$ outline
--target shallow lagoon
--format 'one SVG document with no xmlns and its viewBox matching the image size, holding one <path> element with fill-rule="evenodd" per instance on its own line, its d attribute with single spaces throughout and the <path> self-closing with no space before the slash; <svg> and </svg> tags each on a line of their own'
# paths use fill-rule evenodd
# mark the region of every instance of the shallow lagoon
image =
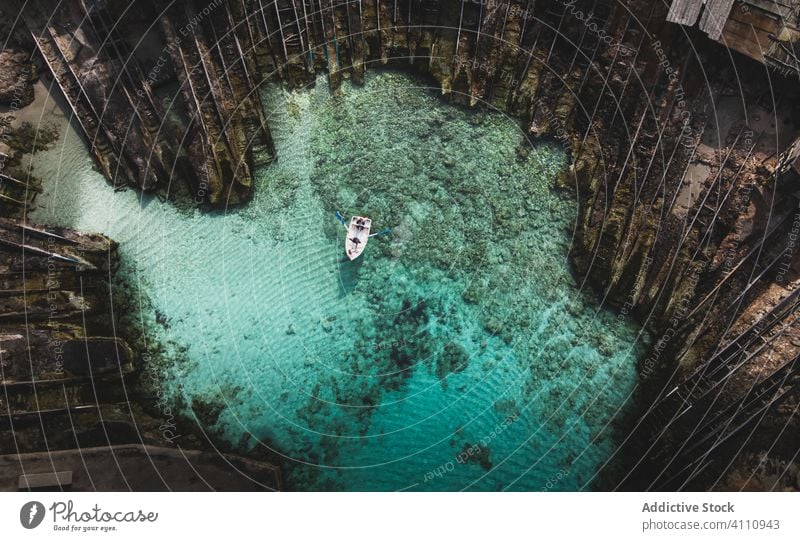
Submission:
<svg viewBox="0 0 800 541">
<path fill-rule="evenodd" d="M 620 417 L 636 379 L 635 360 L 644 347 L 637 328 L 600 309 L 590 296 L 579 291 L 569 270 L 567 254 L 576 210 L 572 195 L 554 188 L 556 173 L 567 165 L 563 149 L 549 145 L 525 146 L 517 122 L 502 115 L 447 106 L 418 80 L 399 73 L 370 74 L 364 88 L 346 86 L 333 97 L 323 80 L 307 91 L 289 93 L 276 86 L 264 89 L 265 106 L 280 159 L 257 173 L 255 200 L 245 208 L 206 214 L 185 203 L 167 203 L 129 191 L 116 194 L 91 168 L 91 160 L 72 130 L 65 130 L 59 146 L 36 155 L 35 172 L 47 180 L 32 220 L 106 233 L 121 243 L 121 276 L 136 287 L 146 336 L 167 346 L 151 366 L 170 404 L 245 452 L 258 445 L 272 445 L 294 463 L 286 483 L 292 489 L 400 490 L 573 490 L 585 488 L 614 450 L 614 419 Z M 362 257 L 354 263 L 343 261 L 344 230 L 332 216 L 337 211 L 372 216 L 374 228 L 394 227 L 394 235 L 372 239 Z"/>
</svg>

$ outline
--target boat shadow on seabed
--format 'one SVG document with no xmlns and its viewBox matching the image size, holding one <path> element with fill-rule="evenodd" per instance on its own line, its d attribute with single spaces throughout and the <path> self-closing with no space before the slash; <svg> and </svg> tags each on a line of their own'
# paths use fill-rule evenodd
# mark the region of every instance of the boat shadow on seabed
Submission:
<svg viewBox="0 0 800 541">
<path fill-rule="evenodd" d="M 346 296 L 352 292 L 358 284 L 358 276 L 364 260 L 361 258 L 351 261 L 347 256 L 343 255 L 337 258 L 337 264 L 339 291 L 339 297 L 341 298 Z"/>
</svg>

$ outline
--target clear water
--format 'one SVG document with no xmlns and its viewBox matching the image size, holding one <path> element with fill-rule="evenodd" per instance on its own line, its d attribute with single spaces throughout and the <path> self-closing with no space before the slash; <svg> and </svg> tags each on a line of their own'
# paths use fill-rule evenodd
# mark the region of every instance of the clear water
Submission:
<svg viewBox="0 0 800 541">
<path fill-rule="evenodd" d="M 443 104 L 437 94 L 409 76 L 390 72 L 370 75 L 364 88 L 345 86 L 339 95 L 331 96 L 324 81 L 305 91 L 289 93 L 276 86 L 263 89 L 266 107 L 280 160 L 258 172 L 254 202 L 242 209 L 212 214 L 130 192 L 115 193 L 91 168 L 91 161 L 72 130 L 65 130 L 59 147 L 36 156 L 35 172 L 48 180 L 32 219 L 106 233 L 121 242 L 122 274 L 139 289 L 131 293 L 142 302 L 141 320 L 150 340 L 168 345 L 148 368 L 159 378 L 166 401 L 190 416 L 203 404 L 205 429 L 247 450 L 259 445 L 271 445 L 293 462 L 286 484 L 294 489 L 400 490 L 573 490 L 585 488 L 614 450 L 614 427 L 635 382 L 635 359 L 643 347 L 638 329 L 602 310 L 577 288 L 566 259 L 577 206 L 570 196 L 553 189 L 557 172 L 567 165 L 561 148 L 539 144 L 525 157 L 515 150 L 524 139 L 516 121 L 500 114 L 464 110 Z M 372 217 L 375 228 L 394 227 L 393 235 L 371 239 L 362 257 L 354 263 L 343 261 L 344 230 L 333 218 L 337 208 L 346 216 L 361 214 Z"/>
</svg>

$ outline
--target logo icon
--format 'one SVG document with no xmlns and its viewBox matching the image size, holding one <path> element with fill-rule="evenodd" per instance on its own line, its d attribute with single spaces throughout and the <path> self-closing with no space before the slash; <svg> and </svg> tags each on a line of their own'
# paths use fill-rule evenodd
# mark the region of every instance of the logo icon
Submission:
<svg viewBox="0 0 800 541">
<path fill-rule="evenodd" d="M 40 525 L 45 516 L 45 509 L 43 503 L 36 501 L 30 501 L 22 506 L 20 513 L 20 521 L 23 527 L 27 529 L 33 529 Z"/>
</svg>

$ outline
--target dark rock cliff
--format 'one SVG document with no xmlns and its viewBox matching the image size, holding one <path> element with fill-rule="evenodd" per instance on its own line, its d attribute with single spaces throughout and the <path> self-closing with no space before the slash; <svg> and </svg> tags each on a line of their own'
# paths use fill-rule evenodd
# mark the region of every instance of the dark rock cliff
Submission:
<svg viewBox="0 0 800 541">
<path fill-rule="evenodd" d="M 253 188 L 251 169 L 275 157 L 256 89 L 265 79 L 279 79 L 294 87 L 313 83 L 316 73 L 326 71 L 334 91 L 345 77 L 359 83 L 367 70 L 388 66 L 421 72 L 439 83 L 444 98 L 456 105 L 493 107 L 518 117 L 531 138 L 556 138 L 570 147 L 572 165 L 558 181 L 580 201 L 572 254 L 579 285 L 590 285 L 621 318 L 635 317 L 653 332 L 657 340 L 640 369 L 639 413 L 620 454 L 620 463 L 637 476 L 608 474 L 608 487 L 652 488 L 719 487 L 718 479 L 733 477 L 730 467 L 716 472 L 717 482 L 701 475 L 710 453 L 725 453 L 725 442 L 751 427 L 757 413 L 796 403 L 797 334 L 794 323 L 799 264 L 797 253 L 797 176 L 785 163 L 785 151 L 798 135 L 797 80 L 713 42 L 703 33 L 667 22 L 667 5 L 641 0 L 622 3 L 586 0 L 395 1 L 366 0 L 325 3 L 310 0 L 236 1 L 195 0 L 172 5 L 154 0 L 92 2 L 69 0 L 60 15 L 49 20 L 44 3 L 28 3 L 22 17 L 42 57 L 80 121 L 100 165 L 111 182 L 153 190 L 165 189 L 173 173 L 184 179 L 198 201 L 220 207 L 247 201 Z M 759 454 L 759 437 L 739 458 Z M 761 422 L 763 442 L 779 437 Z M 719 436 L 711 440 L 698 436 L 698 426 Z M 790 452 L 799 443 L 781 440 Z"/>
</svg>

